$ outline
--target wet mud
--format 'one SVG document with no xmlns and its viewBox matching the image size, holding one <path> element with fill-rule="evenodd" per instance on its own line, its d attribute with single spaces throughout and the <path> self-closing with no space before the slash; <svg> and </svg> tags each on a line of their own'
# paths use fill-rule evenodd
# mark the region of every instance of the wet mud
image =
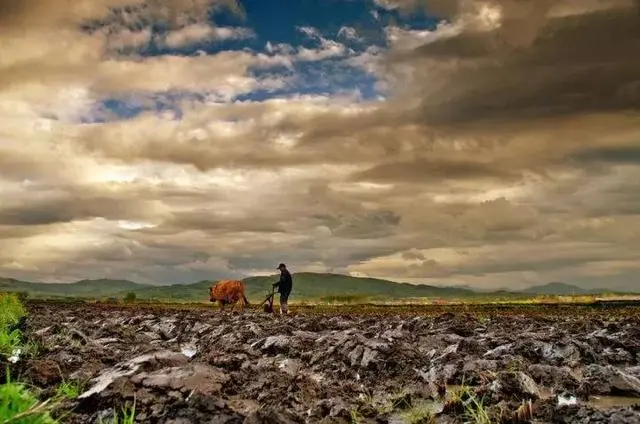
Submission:
<svg viewBox="0 0 640 424">
<path fill-rule="evenodd" d="M 213 309 L 106 307 L 97 305 L 30 303 L 26 335 L 41 347 L 37 358 L 12 363 L 12 371 L 50 395 L 63 380 L 83 383 L 79 398 L 66 401 L 63 423 L 107 423 L 116 411 L 135 402 L 136 423 L 449 423 L 640 423 L 640 314 L 605 311 L 587 314 L 555 313 L 534 314 L 513 312 L 496 314 L 452 313 L 316 314 L 307 312 L 281 317 L 250 309 L 242 313 L 220 313 Z"/>
</svg>

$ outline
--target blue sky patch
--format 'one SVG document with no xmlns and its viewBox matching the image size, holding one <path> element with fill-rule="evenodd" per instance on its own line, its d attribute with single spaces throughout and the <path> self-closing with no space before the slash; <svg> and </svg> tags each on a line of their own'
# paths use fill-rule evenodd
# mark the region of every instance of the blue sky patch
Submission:
<svg viewBox="0 0 640 424">
<path fill-rule="evenodd" d="M 149 40 L 136 48 L 117 51 L 143 58 L 169 55 L 180 56 L 213 55 L 226 51 L 246 51 L 268 55 L 287 54 L 292 58 L 292 67 L 280 66 L 249 70 L 249 76 L 257 78 L 275 78 L 283 81 L 282 86 L 274 88 L 259 87 L 248 93 L 240 93 L 230 100 L 242 100 L 261 101 L 276 97 L 288 97 L 298 95 L 330 95 L 348 92 L 359 92 L 362 99 L 374 99 L 381 94 L 376 89 L 376 77 L 361 68 L 348 64 L 345 60 L 361 55 L 372 46 L 379 48 L 388 47 L 384 27 L 393 26 L 414 30 L 434 29 L 440 20 L 417 12 L 409 16 L 379 7 L 371 0 L 243 0 L 243 17 L 225 10 L 210 11 L 210 22 L 216 25 L 211 27 L 201 23 L 194 31 L 218 31 L 210 36 L 191 39 L 182 38 L 161 23 L 148 24 L 146 28 L 138 22 L 127 27 L 132 31 L 150 31 Z M 96 122 L 132 118 L 143 112 L 154 111 L 160 113 L 171 109 L 180 117 L 178 101 L 186 96 L 195 99 L 200 95 L 205 98 L 207 93 L 135 93 L 119 98 L 104 99 L 97 104 L 87 121 Z M 86 31 L 91 32 L 104 29 L 115 23 L 122 28 L 125 21 L 124 13 L 117 13 L 107 22 L 93 22 L 84 26 Z"/>
</svg>

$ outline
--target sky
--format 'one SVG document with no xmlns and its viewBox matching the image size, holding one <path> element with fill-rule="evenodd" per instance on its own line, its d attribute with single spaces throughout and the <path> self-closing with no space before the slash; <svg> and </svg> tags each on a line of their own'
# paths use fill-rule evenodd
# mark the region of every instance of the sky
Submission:
<svg viewBox="0 0 640 424">
<path fill-rule="evenodd" d="M 602 288 L 640 287 L 640 4 L 634 0 L 74 0 L 0 0 L 0 276 L 43 282 L 70 282 L 86 278 L 124 278 L 143 283 L 180 283 L 276 273 L 277 264 L 284 261 L 293 272 L 332 272 L 425 284 L 518 288 L 555 281 Z"/>
</svg>

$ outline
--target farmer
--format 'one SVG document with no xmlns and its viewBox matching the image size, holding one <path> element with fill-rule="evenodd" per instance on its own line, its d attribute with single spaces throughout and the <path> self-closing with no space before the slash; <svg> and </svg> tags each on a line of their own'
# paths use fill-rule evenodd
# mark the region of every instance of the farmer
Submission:
<svg viewBox="0 0 640 424">
<path fill-rule="evenodd" d="M 280 315 L 288 314 L 287 304 L 288 298 L 291 292 L 292 288 L 292 277 L 290 273 L 287 269 L 285 264 L 281 263 L 277 268 L 281 273 L 279 281 L 273 284 L 274 290 L 277 286 L 280 294 Z"/>
</svg>

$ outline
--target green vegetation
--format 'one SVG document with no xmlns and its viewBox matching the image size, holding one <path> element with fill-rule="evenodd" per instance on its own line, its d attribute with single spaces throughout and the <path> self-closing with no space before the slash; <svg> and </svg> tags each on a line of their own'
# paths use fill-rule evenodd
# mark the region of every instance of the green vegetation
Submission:
<svg viewBox="0 0 640 424">
<path fill-rule="evenodd" d="M 60 422 L 51 415 L 57 415 L 63 400 L 73 400 L 77 398 L 84 388 L 84 383 L 77 381 L 64 381 L 56 388 L 54 396 L 43 401 L 39 400 L 37 395 L 23 382 L 10 381 L 10 368 L 8 367 L 6 373 L 7 377 L 6 382 L 0 385 L 0 424 L 56 424 Z M 33 354 L 37 352 L 35 345 L 23 339 L 23 335 L 19 329 L 14 329 L 10 332 L 10 327 L 17 323 L 26 316 L 26 311 L 17 294 L 0 293 L 0 351 L 10 362 L 14 362 L 26 354 Z M 114 417 L 109 424 L 133 424 L 135 420 L 135 399 L 132 407 L 123 407 L 120 411 L 114 410 Z"/>
<path fill-rule="evenodd" d="M 49 413 L 51 405 L 50 401 L 40 402 L 28 389 L 23 383 L 10 381 L 10 369 L 6 369 L 7 381 L 0 386 L 0 423 L 46 424 L 55 422 Z M 20 355 L 34 350 L 32 346 L 23 342 L 23 335 L 19 329 L 9 329 L 19 321 L 27 314 L 17 295 L 0 293 L 0 353 L 10 362 L 17 361 Z"/>
<path fill-rule="evenodd" d="M 129 407 L 127 406 L 122 407 L 119 413 L 114 407 L 114 415 L 112 419 L 106 420 L 100 419 L 99 424 L 134 424 L 136 411 L 135 406 L 135 397 L 134 399 L 133 405 Z"/>
<path fill-rule="evenodd" d="M 41 402 L 30 392 L 24 384 L 10 381 L 8 377 L 6 384 L 0 385 L 0 423 L 5 424 L 13 423 L 20 424 L 54 424 L 57 422 L 51 417 L 50 412 L 52 406 L 49 400 Z"/>
<path fill-rule="evenodd" d="M 475 393 L 470 387 L 463 384 L 463 385 L 453 392 L 452 402 L 461 404 L 464 409 L 463 417 L 467 422 L 477 424 L 492 424 L 484 404 L 483 399 L 478 399 Z"/>
<path fill-rule="evenodd" d="M 135 293 L 134 292 L 130 292 L 125 295 L 124 300 L 127 303 L 132 303 L 136 301 L 137 297 Z"/>
<path fill-rule="evenodd" d="M 0 294 L 0 327 L 5 328 L 18 322 L 21 317 L 25 316 L 26 312 L 17 295 Z"/>
<path fill-rule="evenodd" d="M 418 404 L 420 405 L 413 406 L 406 411 L 402 415 L 405 423 L 410 424 L 432 424 L 436 422 L 436 419 L 432 409 L 429 405 L 425 404 Z"/>
<path fill-rule="evenodd" d="M 77 398 L 83 390 L 84 386 L 81 382 L 75 381 L 64 381 L 57 387 L 56 392 L 56 398 L 64 398 L 72 400 Z"/>
<path fill-rule="evenodd" d="M 17 323 L 26 313 L 22 304 L 16 295 L 0 294 L 0 353 L 3 357 L 11 360 L 11 356 L 21 351 L 22 343 L 22 335 L 18 329 L 11 330 L 11 326 Z"/>
</svg>

